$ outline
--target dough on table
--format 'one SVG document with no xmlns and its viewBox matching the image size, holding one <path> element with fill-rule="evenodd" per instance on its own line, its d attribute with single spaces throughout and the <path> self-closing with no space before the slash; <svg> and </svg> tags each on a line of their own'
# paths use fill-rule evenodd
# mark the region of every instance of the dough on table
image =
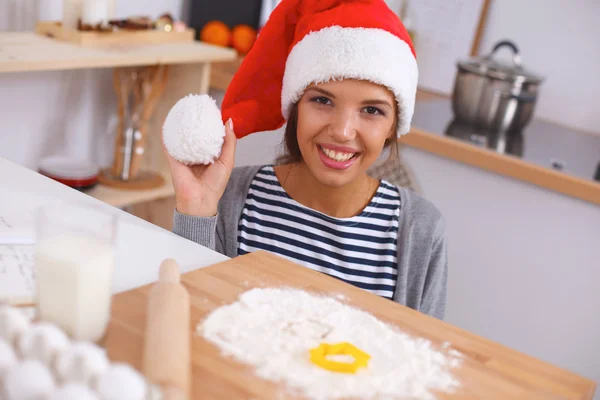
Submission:
<svg viewBox="0 0 600 400">
<path fill-rule="evenodd" d="M 460 364 L 460 355 L 449 348 L 437 346 L 425 338 L 412 336 L 366 312 L 338 300 L 339 296 L 321 295 L 295 289 L 273 288 L 256 288 L 243 293 L 236 302 L 214 309 L 197 327 L 197 333 L 219 348 L 225 357 L 231 357 L 241 363 L 249 365 L 260 378 L 277 382 L 309 399 L 322 400 L 356 398 L 365 399 L 435 399 L 434 392 L 451 392 L 460 385 L 451 371 Z M 348 343 L 369 356 L 366 367 L 362 366 L 353 373 L 333 372 L 312 362 L 310 350 L 319 348 L 321 344 L 331 345 Z M 338 356 L 325 356 L 333 361 L 346 362 L 356 360 L 353 356 L 347 354 Z"/>
</svg>

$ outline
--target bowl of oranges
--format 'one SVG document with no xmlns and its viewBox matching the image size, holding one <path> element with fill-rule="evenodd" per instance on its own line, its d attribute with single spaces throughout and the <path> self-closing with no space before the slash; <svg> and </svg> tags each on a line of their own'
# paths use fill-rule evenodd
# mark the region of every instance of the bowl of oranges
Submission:
<svg viewBox="0 0 600 400">
<path fill-rule="evenodd" d="M 244 55 L 249 52 L 257 38 L 257 31 L 251 26 L 244 24 L 237 25 L 231 28 L 223 22 L 218 20 L 213 20 L 204 25 L 200 32 L 200 40 L 207 43 L 224 47 L 230 47 L 236 50 L 240 55 Z"/>
</svg>

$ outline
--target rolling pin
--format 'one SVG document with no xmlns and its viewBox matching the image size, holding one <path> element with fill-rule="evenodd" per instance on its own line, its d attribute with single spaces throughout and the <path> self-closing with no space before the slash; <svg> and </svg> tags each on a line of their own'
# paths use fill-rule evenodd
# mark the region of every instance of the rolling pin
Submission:
<svg viewBox="0 0 600 400">
<path fill-rule="evenodd" d="M 152 382 L 162 388 L 165 400 L 185 400 L 190 399 L 191 359 L 190 299 L 186 288 L 181 284 L 179 268 L 176 262 L 171 259 L 166 259 L 161 263 L 158 280 L 150 290 L 147 306 L 147 315 L 143 359 L 143 374 Z"/>
</svg>

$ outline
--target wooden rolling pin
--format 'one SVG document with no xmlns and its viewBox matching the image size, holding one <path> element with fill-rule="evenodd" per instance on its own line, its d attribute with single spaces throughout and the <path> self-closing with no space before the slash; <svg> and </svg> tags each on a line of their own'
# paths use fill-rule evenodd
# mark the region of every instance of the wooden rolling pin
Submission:
<svg viewBox="0 0 600 400">
<path fill-rule="evenodd" d="M 164 391 L 164 400 L 185 400 L 190 398 L 191 362 L 191 348 L 190 305 L 189 294 L 180 281 L 180 273 L 177 263 L 171 259 L 165 259 L 160 267 L 159 278 L 151 289 L 148 299 L 143 361 L 143 373 L 152 382 L 160 386 Z"/>
</svg>

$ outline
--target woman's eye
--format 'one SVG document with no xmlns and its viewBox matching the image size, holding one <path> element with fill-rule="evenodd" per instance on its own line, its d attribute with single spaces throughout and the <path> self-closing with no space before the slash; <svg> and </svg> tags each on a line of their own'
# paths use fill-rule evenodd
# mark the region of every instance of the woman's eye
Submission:
<svg viewBox="0 0 600 400">
<path fill-rule="evenodd" d="M 319 96 L 311 99 L 312 101 L 317 103 L 326 105 L 330 103 L 329 99 L 327 97 Z"/>
<path fill-rule="evenodd" d="M 384 115 L 384 113 L 379 109 L 377 107 L 369 106 L 370 107 L 366 107 L 365 110 L 367 114 L 376 115 Z"/>
</svg>

